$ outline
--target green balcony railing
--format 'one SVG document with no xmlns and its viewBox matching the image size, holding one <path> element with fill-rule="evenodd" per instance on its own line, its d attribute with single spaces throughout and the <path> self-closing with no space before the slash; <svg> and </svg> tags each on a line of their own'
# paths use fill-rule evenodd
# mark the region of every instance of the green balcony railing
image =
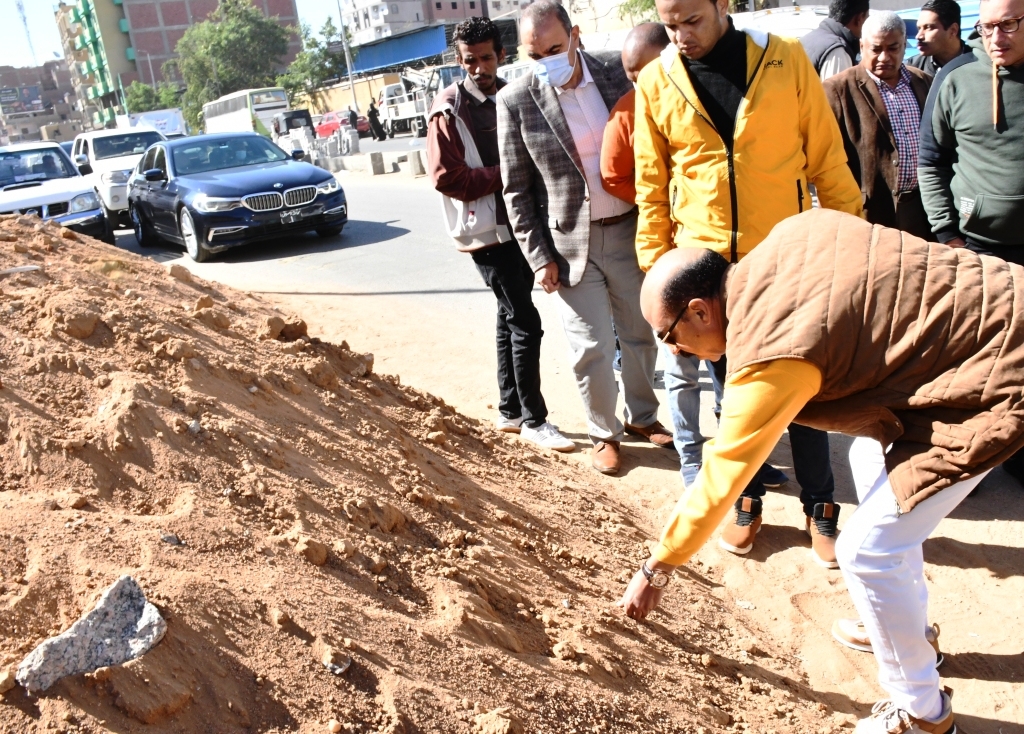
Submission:
<svg viewBox="0 0 1024 734">
<path fill-rule="evenodd" d="M 125 51 L 127 59 L 132 61 L 136 61 L 136 55 L 133 47 L 129 46 Z"/>
<path fill-rule="evenodd" d="M 119 20 L 119 26 L 120 30 L 124 33 L 129 33 L 129 24 L 127 19 L 123 18 Z"/>
</svg>

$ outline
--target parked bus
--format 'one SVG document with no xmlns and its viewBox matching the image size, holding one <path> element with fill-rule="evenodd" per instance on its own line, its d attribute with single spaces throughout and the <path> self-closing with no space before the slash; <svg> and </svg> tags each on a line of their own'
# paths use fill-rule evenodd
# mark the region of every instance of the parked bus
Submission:
<svg viewBox="0 0 1024 734">
<path fill-rule="evenodd" d="M 203 114 L 206 133 L 233 132 L 255 132 L 271 138 L 272 120 L 276 114 L 290 109 L 286 91 L 281 87 L 276 88 L 248 89 L 226 95 L 203 106 Z"/>
</svg>

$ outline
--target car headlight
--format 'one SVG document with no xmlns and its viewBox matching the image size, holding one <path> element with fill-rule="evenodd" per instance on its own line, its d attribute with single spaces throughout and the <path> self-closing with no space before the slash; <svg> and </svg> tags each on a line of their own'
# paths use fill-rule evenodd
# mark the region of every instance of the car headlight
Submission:
<svg viewBox="0 0 1024 734">
<path fill-rule="evenodd" d="M 94 210 L 100 208 L 100 203 L 95 193 L 90 192 L 79 195 L 70 201 L 69 213 L 77 213 Z"/>
<path fill-rule="evenodd" d="M 319 194 L 329 194 L 337 192 L 341 188 L 339 183 L 336 179 L 332 178 L 316 186 Z"/>
<path fill-rule="evenodd" d="M 223 212 L 242 207 L 242 201 L 238 198 L 230 198 L 210 197 L 203 194 L 199 194 L 193 200 L 192 204 L 199 211 L 208 213 L 213 212 Z"/>
<path fill-rule="evenodd" d="M 101 174 L 101 180 L 104 184 L 111 185 L 115 185 L 126 184 L 130 178 L 131 172 L 130 170 L 126 171 L 113 171 Z"/>
</svg>

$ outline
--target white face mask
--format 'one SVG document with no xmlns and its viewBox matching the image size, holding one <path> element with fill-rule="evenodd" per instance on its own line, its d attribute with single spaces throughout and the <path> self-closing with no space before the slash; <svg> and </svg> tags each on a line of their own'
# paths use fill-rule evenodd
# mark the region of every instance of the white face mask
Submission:
<svg viewBox="0 0 1024 734">
<path fill-rule="evenodd" d="M 574 50 L 572 63 L 569 62 L 569 51 L 535 60 L 533 70 L 534 75 L 541 84 L 556 87 L 562 87 L 570 81 L 574 72 L 578 55 L 578 50 Z M 570 40 L 570 48 L 572 43 Z"/>
</svg>

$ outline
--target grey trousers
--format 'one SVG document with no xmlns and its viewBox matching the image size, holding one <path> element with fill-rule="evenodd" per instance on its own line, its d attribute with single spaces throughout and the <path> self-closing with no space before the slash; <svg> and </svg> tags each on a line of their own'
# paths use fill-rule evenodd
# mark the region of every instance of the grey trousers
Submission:
<svg viewBox="0 0 1024 734">
<path fill-rule="evenodd" d="M 622 441 L 623 425 L 615 415 L 618 389 L 613 370 L 615 338 L 612 327 L 613 320 L 621 348 L 626 423 L 646 427 L 657 420 L 658 402 L 654 390 L 654 376 L 657 354 L 656 342 L 650 327 L 641 314 L 640 291 L 644 276 L 638 265 L 635 247 L 636 217 L 608 226 L 591 225 L 588 260 L 582 279 L 577 285 L 570 287 L 563 285 L 556 291 L 562 323 L 569 343 L 572 366 L 587 416 L 590 438 L 594 441 Z"/>
</svg>

